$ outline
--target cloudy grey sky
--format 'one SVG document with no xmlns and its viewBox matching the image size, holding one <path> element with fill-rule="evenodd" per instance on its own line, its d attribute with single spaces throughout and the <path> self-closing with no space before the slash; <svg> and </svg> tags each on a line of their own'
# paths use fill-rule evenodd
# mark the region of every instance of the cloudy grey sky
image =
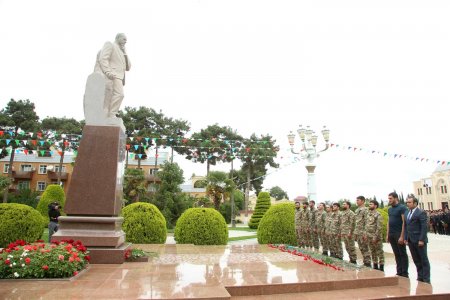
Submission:
<svg viewBox="0 0 450 300">
<path fill-rule="evenodd" d="M 0 106 L 4 107 L 9 99 L 29 99 L 35 103 L 40 117 L 61 116 L 83 119 L 82 100 L 86 78 L 93 69 L 96 54 L 106 40 L 112 40 L 118 31 L 128 35 L 127 51 L 132 62 L 132 69 L 127 75 L 124 104 L 130 106 L 149 106 L 173 117 L 189 120 L 194 131 L 214 123 L 231 126 L 243 135 L 271 133 L 281 148 L 278 160 L 283 167 L 266 178 L 265 188 L 278 185 L 287 190 L 291 198 L 306 194 L 306 173 L 303 162 L 293 163 L 286 135 L 300 124 L 309 125 L 318 130 L 325 124 L 331 129 L 331 142 L 342 146 L 332 148 L 319 157 L 317 171 L 318 200 L 354 199 L 359 194 L 384 198 L 392 190 L 412 192 L 412 181 L 428 176 L 440 161 L 450 160 L 449 126 L 450 66 L 450 2 L 443 0 L 381 0 L 377 1 L 345 0 L 300 1 L 296 0 L 246 0 L 102 1 L 0 0 L 0 33 L 1 39 Z M 185 177 L 206 172 L 206 166 L 193 164 L 180 157 L 174 159 L 185 169 Z M 366 151 L 339 150 L 343 146 L 361 148 Z M 427 158 L 435 163 L 416 162 L 415 157 Z M 224 164 L 212 169 L 226 170 L 230 165 Z M 413 158 L 394 158 L 395 153 Z"/>
</svg>

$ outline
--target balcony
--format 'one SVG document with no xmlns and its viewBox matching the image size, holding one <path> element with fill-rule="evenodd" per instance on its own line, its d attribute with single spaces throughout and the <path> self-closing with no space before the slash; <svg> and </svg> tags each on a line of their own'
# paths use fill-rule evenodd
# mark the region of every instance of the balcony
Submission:
<svg viewBox="0 0 450 300">
<path fill-rule="evenodd" d="M 28 171 L 14 171 L 13 169 L 12 174 L 12 178 L 13 176 L 14 180 L 21 179 L 26 179 L 31 180 L 34 172 L 35 172 L 34 170 Z"/>
<path fill-rule="evenodd" d="M 145 175 L 145 179 L 149 182 L 161 183 L 161 179 L 160 178 L 153 175 Z"/>
<path fill-rule="evenodd" d="M 48 178 L 51 180 L 58 180 L 58 172 L 47 170 Z M 61 172 L 61 181 L 67 181 L 69 176 L 70 175 L 66 172 Z"/>
</svg>

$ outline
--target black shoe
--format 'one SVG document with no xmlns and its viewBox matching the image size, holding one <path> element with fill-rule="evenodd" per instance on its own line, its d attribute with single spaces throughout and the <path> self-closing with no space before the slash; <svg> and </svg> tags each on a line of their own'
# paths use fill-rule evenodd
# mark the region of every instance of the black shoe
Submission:
<svg viewBox="0 0 450 300">
<path fill-rule="evenodd" d="M 322 254 L 323 255 L 328 256 L 328 252 L 327 251 L 323 251 Z"/>
<path fill-rule="evenodd" d="M 355 264 L 357 264 L 357 261 L 355 260 L 350 260 L 350 263 Z"/>
<path fill-rule="evenodd" d="M 373 265 L 373 269 L 378 270 L 379 268 L 378 269 L 378 264 L 374 263 Z"/>
</svg>

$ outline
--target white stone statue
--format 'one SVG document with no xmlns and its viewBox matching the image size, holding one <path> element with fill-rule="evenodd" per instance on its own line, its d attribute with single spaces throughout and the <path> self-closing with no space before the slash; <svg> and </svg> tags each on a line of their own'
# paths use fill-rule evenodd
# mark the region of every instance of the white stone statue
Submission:
<svg viewBox="0 0 450 300">
<path fill-rule="evenodd" d="M 86 125 L 116 125 L 123 126 L 121 119 L 117 117 L 122 101 L 124 97 L 123 88 L 125 84 L 125 72 L 130 70 L 131 64 L 125 49 L 125 43 L 128 41 L 124 33 L 116 34 L 115 43 L 106 42 L 101 50 L 98 52 L 94 72 L 88 78 L 86 86 L 86 90 L 84 100 L 84 106 Z"/>
</svg>

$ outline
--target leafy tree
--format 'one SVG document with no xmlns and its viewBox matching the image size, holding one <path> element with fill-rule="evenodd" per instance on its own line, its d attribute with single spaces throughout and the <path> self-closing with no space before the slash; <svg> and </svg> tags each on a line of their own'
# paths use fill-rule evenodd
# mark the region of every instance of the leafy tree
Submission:
<svg viewBox="0 0 450 300">
<path fill-rule="evenodd" d="M 215 165 L 219 162 L 230 162 L 233 158 L 233 149 L 240 145 L 239 141 L 243 139 L 237 132 L 226 126 L 219 126 L 218 123 L 207 127 L 199 132 L 193 133 L 190 139 L 186 142 L 187 148 L 186 159 L 192 160 L 194 162 L 207 163 L 207 175 L 209 174 L 211 165 Z"/>
<path fill-rule="evenodd" d="M 270 196 L 274 197 L 276 200 L 289 199 L 289 198 L 286 192 L 278 186 L 277 186 L 270 188 Z"/>
<path fill-rule="evenodd" d="M 161 170 L 157 172 L 157 176 L 161 179 L 161 183 L 157 191 L 150 201 L 151 203 L 155 204 L 164 216 L 167 222 L 167 226 L 171 228 L 175 225 L 177 220 L 187 207 L 189 204 L 189 197 L 181 191 L 179 185 L 184 182 L 183 171 L 177 163 L 165 162 L 163 165 Z"/>
<path fill-rule="evenodd" d="M 216 210 L 219 210 L 221 202 L 224 197 L 228 195 L 228 192 L 232 184 L 232 180 L 228 178 L 227 173 L 219 171 L 211 171 L 207 176 L 206 180 L 207 182 L 206 192 L 213 200 L 214 206 Z"/>
<path fill-rule="evenodd" d="M 43 119 L 41 123 L 41 131 L 48 131 L 47 136 L 51 137 L 54 141 L 55 145 L 62 149 L 58 152 L 60 156 L 59 171 L 57 177 L 57 184 L 61 184 L 62 167 L 64 159 L 65 153 L 68 150 L 77 150 L 79 145 L 80 137 L 84 125 L 84 121 L 80 122 L 72 118 L 68 118 L 64 117 L 60 118 L 56 117 L 48 117 Z"/>
<path fill-rule="evenodd" d="M 1 175 L 0 176 L 0 192 L 1 192 L 6 188 L 8 188 L 11 183 L 11 179 L 8 177 Z"/>
<path fill-rule="evenodd" d="M 127 205 L 128 204 L 139 202 L 146 193 L 146 180 L 143 169 L 126 169 L 125 172 L 124 184 L 123 189 L 124 199 Z"/>
<path fill-rule="evenodd" d="M 277 154 L 278 148 L 275 144 L 276 141 L 269 135 L 258 137 L 253 133 L 250 138 L 244 139 L 243 146 L 240 150 L 239 156 L 243 164 L 242 165 L 241 170 L 246 173 L 245 200 L 245 210 L 248 206 L 249 193 L 251 189 L 254 189 L 257 194 L 262 190 L 262 183 L 267 172 L 267 167 L 268 165 L 274 168 L 278 168 L 278 164 L 274 160 Z"/>
<path fill-rule="evenodd" d="M 8 203 L 15 203 L 22 204 L 30 206 L 34 208 L 36 208 L 38 204 L 38 196 L 40 196 L 40 192 L 31 190 L 29 189 L 21 189 L 16 192 L 12 193 L 9 194 L 8 199 Z"/>
<path fill-rule="evenodd" d="M 16 138 L 18 137 L 19 129 L 28 132 L 37 130 L 39 117 L 37 115 L 35 111 L 35 104 L 27 100 L 17 100 L 11 99 L 7 104 L 5 108 L 0 111 L 0 126 L 7 127 L 12 129 L 11 137 Z M 9 164 L 8 177 L 12 178 L 12 169 L 15 153 L 15 149 L 21 144 L 18 142 L 13 142 L 8 145 L 11 147 Z M 3 199 L 3 203 L 7 203 L 8 195 L 8 187 L 4 191 Z M 3 145 L 3 150 L 6 150 L 7 145 Z M 1 153 L 6 153 L 6 151 L 2 151 Z"/>
</svg>

